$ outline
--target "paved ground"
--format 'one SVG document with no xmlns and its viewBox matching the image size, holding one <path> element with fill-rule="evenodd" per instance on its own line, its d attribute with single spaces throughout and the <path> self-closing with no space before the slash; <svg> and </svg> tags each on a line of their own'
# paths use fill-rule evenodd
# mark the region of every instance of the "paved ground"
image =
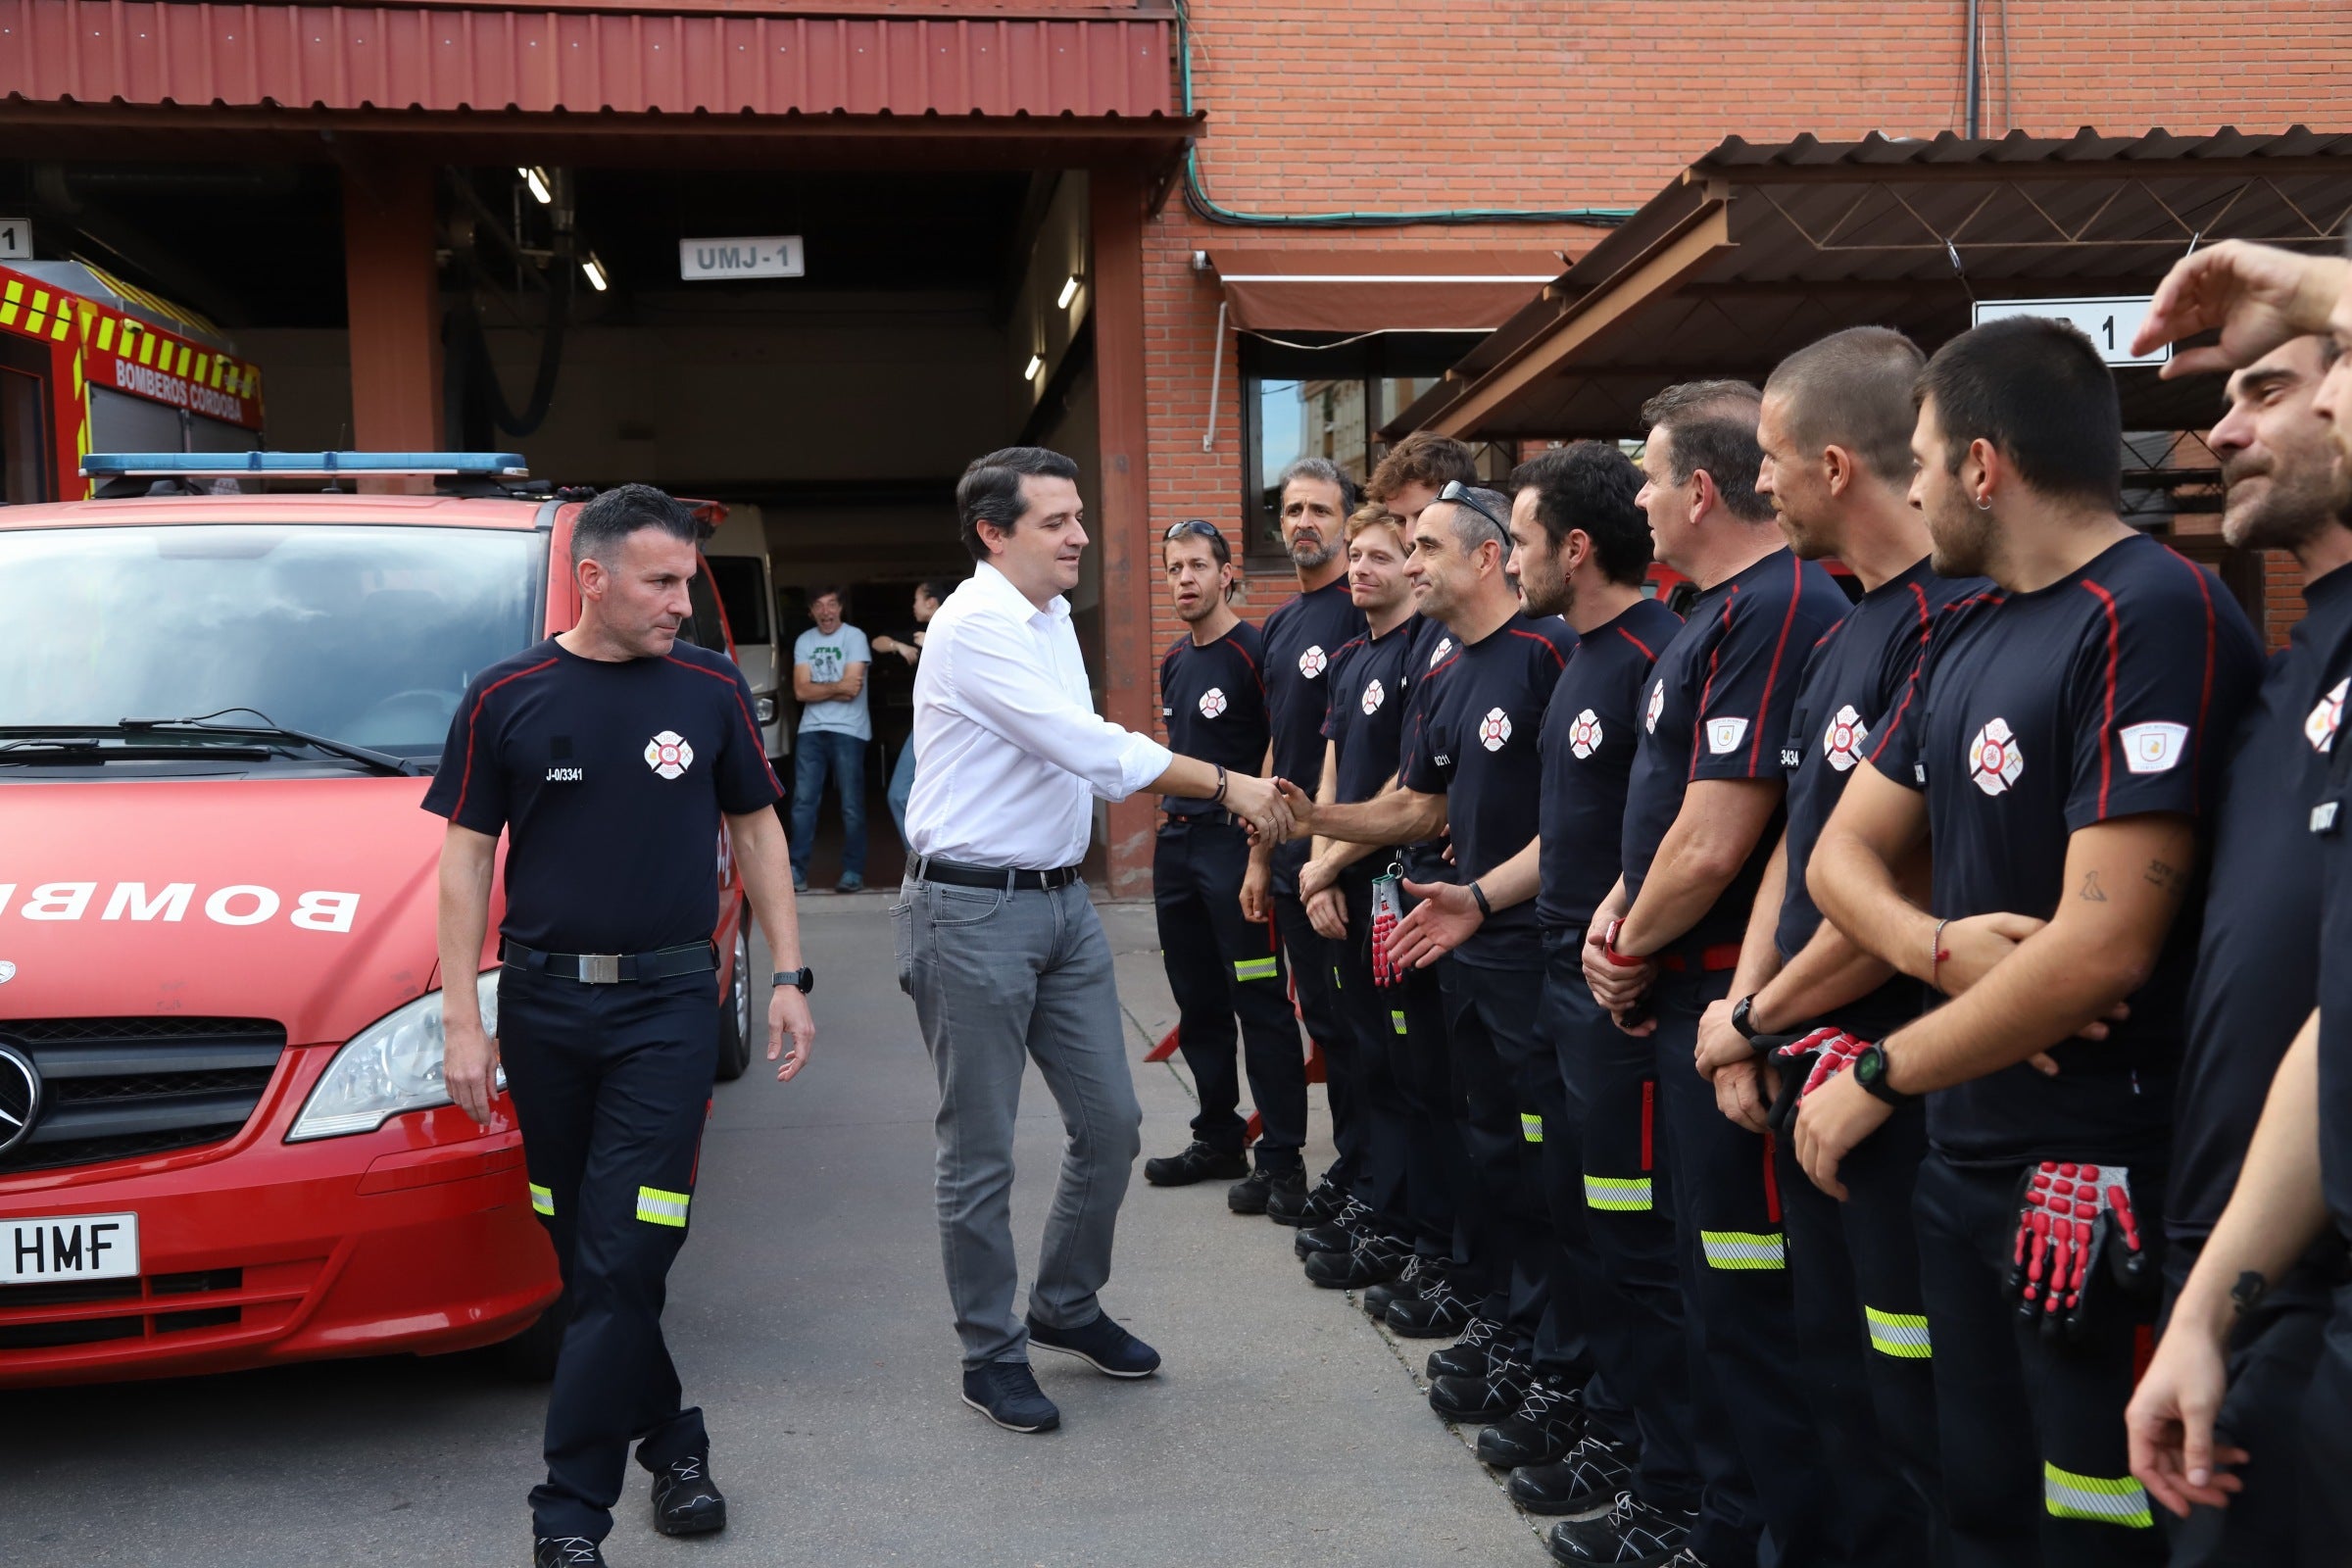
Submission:
<svg viewBox="0 0 2352 1568">
<path fill-rule="evenodd" d="M 809 1072 L 790 1087 L 754 1072 L 721 1092 L 697 1200 L 695 1233 L 670 1282 L 669 1341 L 715 1436 L 714 1471 L 731 1495 L 732 1528 L 716 1540 L 672 1544 L 650 1532 L 643 1474 L 634 1472 L 609 1550 L 615 1563 L 1075 1565 L 1545 1563 L 1539 1540 L 1454 1434 L 1431 1416 L 1413 1376 L 1427 1347 L 1394 1344 L 1344 1298 L 1303 1284 L 1285 1229 L 1226 1213 L 1221 1189 L 1131 1190 L 1107 1305 L 1167 1356 L 1158 1380 L 1118 1385 L 1061 1357 L 1040 1356 L 1040 1380 L 1065 1412 L 1062 1432 L 1030 1439 L 1001 1433 L 962 1407 L 930 1206 L 932 1082 L 909 1004 L 889 974 L 886 895 L 810 899 L 806 922 L 822 1038 Z M 496 1564 L 526 1560 L 524 1494 L 536 1478 L 541 1396 L 470 1357 L 344 1363 L 239 1377 L 7 1395 L 0 1404 L 0 1564 Z M 1137 1055 L 1173 1019 L 1145 906 L 1107 908 Z M 1032 1259 L 1060 1141 L 1052 1100 L 1032 1073 L 1020 1125 L 1016 1232 Z M 1149 1153 L 1179 1147 L 1190 1112 L 1189 1086 L 1169 1068 L 1138 1067 Z"/>
</svg>

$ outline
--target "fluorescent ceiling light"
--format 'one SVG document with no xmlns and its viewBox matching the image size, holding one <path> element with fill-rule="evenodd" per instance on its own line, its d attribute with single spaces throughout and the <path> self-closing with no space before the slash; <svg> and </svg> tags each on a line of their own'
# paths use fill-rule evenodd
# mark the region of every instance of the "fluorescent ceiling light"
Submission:
<svg viewBox="0 0 2352 1568">
<path fill-rule="evenodd" d="M 591 253 L 582 263 L 582 271 L 594 289 L 600 292 L 606 291 L 609 287 L 609 278 L 599 260 Z"/>
<path fill-rule="evenodd" d="M 1035 379 L 1043 368 L 1044 361 L 1041 355 L 1033 353 L 1027 364 L 1024 373 L 1024 379 Z"/>
<path fill-rule="evenodd" d="M 1071 274 L 1066 279 L 1059 292 L 1056 303 L 1058 308 L 1067 309 L 1079 291 L 1081 279 L 1075 274 Z"/>
<path fill-rule="evenodd" d="M 524 180 L 534 199 L 542 205 L 553 205 L 552 191 L 543 171 L 535 167 L 517 167 L 517 172 Z"/>
</svg>

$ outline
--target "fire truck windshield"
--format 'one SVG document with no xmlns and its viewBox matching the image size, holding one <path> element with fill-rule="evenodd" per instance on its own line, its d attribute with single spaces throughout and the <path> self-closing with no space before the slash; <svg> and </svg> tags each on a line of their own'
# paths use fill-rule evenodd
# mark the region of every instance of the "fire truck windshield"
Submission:
<svg viewBox="0 0 2352 1568">
<path fill-rule="evenodd" d="M 314 524 L 293 525 L 182 525 L 0 530 L 0 623 L 18 629 L 0 641 L 0 726 L 108 724 L 127 715 L 202 714 L 227 709 L 256 710 L 277 724 L 406 758 L 434 760 L 471 674 L 534 640 L 544 536 L 535 531 Z"/>
</svg>

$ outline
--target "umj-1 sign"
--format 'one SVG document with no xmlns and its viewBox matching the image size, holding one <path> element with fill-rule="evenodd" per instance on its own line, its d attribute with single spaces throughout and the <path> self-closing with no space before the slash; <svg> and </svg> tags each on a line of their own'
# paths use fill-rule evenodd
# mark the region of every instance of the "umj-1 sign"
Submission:
<svg viewBox="0 0 2352 1568">
<path fill-rule="evenodd" d="M 680 239 L 679 244 L 681 277 L 685 280 L 788 277 L 805 276 L 805 257 L 802 235 Z"/>
<path fill-rule="evenodd" d="M 2021 315 L 2066 320 L 2084 333 L 2107 365 L 2118 367 L 2162 366 L 2173 356 L 2169 343 L 2146 356 L 2133 356 L 2130 347 L 2153 302 L 2150 296 L 1975 301 L 1973 324 L 1980 325 L 1992 320 Z"/>
</svg>

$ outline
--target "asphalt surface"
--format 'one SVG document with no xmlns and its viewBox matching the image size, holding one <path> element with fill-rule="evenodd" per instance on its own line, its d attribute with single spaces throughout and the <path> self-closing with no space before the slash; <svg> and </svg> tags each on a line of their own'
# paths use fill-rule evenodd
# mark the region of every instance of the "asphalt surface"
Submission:
<svg viewBox="0 0 2352 1568">
<path fill-rule="evenodd" d="M 808 899 L 805 921 L 820 1034 L 815 1059 L 796 1083 L 779 1086 L 760 1065 L 720 1092 L 698 1189 L 693 1236 L 671 1277 L 666 1332 L 691 1398 L 705 1405 L 732 1519 L 723 1536 L 674 1543 L 652 1533 L 644 1473 L 634 1470 L 607 1552 L 614 1563 L 1072 1565 L 1545 1563 L 1541 1541 L 1455 1434 L 1429 1412 L 1416 1375 L 1429 1346 L 1391 1341 L 1342 1295 L 1308 1287 L 1292 1256 L 1291 1231 L 1226 1212 L 1221 1185 L 1164 1192 L 1134 1179 L 1105 1305 L 1166 1356 L 1157 1379 L 1117 1383 L 1064 1357 L 1039 1356 L 1040 1383 L 1063 1409 L 1062 1431 L 1030 1438 L 1002 1433 L 962 1406 L 930 1200 L 935 1088 L 911 1009 L 892 978 L 886 894 Z M 538 1478 L 542 1390 L 505 1380 L 483 1355 L 339 1362 L 207 1379 L 0 1394 L 0 1565 L 512 1564 L 528 1561 L 527 1491 Z M 1173 1018 L 1147 906 L 1106 906 L 1146 1118 L 1146 1154 L 1181 1147 L 1193 1102 L 1181 1072 L 1139 1062 Z M 1032 1070 L 1019 1122 L 1014 1229 L 1032 1263 L 1061 1142 L 1053 1102 Z M 1317 1092 L 1311 1165 L 1329 1160 L 1328 1128 Z"/>
</svg>

